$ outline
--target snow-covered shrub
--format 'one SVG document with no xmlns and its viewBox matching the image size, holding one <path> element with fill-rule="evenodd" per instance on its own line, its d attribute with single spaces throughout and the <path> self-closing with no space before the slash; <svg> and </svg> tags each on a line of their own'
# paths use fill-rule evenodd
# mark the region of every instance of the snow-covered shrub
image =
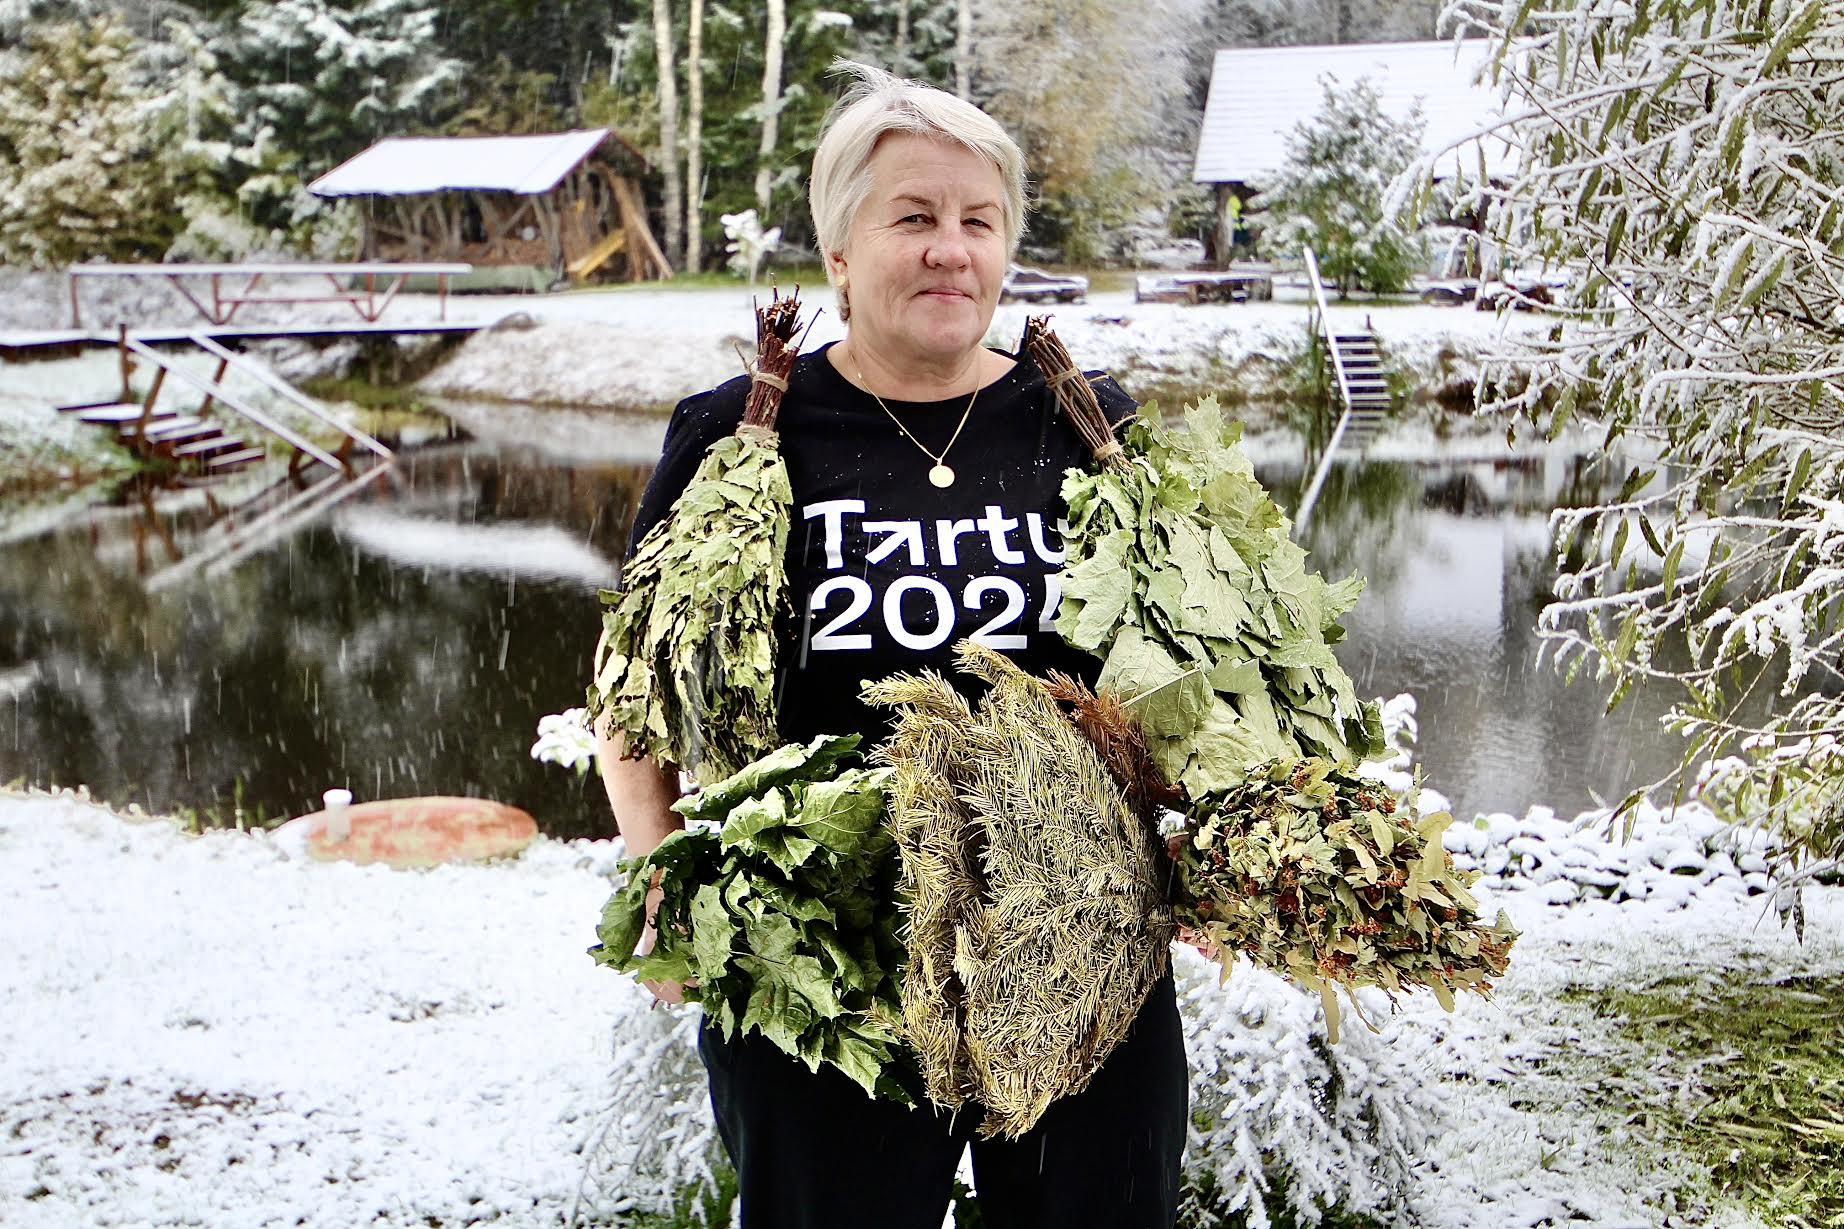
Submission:
<svg viewBox="0 0 1844 1229">
<path fill-rule="evenodd" d="M 595 764 L 595 737 L 585 724 L 583 708 L 577 707 L 540 717 L 537 727 L 537 738 L 530 751 L 531 757 L 541 762 L 554 763 L 583 775 Z"/>
<path fill-rule="evenodd" d="M 614 1094 L 586 1141 L 584 1170 L 569 1224 L 607 1224 L 614 1215 L 637 1213 L 665 1216 L 696 1192 L 715 1189 L 722 1151 L 708 1097 L 705 1072 L 697 1052 L 697 1035 L 702 1023 L 701 1011 L 660 1009 L 645 988 L 630 980 L 611 1027 L 610 1067 Z"/>
<path fill-rule="evenodd" d="M 1265 1229 L 1283 1210 L 1295 1223 L 1316 1223 L 1326 1212 L 1379 1216 L 1405 1206 L 1412 1161 L 1422 1154 L 1437 1125 L 1436 1106 L 1412 1060 L 1383 1037 L 1359 1026 L 1343 1030 L 1337 1046 L 1328 1045 L 1319 998 L 1265 971 L 1242 965 L 1221 985 L 1217 966 L 1189 948 L 1175 948 L 1174 967 L 1191 1071 L 1191 1133 L 1185 1158 L 1185 1191 L 1181 1222 L 1201 1229 L 1239 1215 L 1251 1229 Z M 1366 993 L 1361 999 L 1374 1008 L 1383 1001 Z"/>
<path fill-rule="evenodd" d="M 1506 7 L 1495 0 L 1455 0 L 1448 19 L 1499 43 L 1490 71 L 1510 117 L 1497 132 L 1512 145 L 1516 174 L 1468 182 L 1464 207 L 1478 210 L 1512 263 L 1566 275 L 1554 329 L 1539 346 L 1504 355 L 1481 376 L 1482 409 L 1518 414 L 1552 437 L 1577 414 L 1590 419 L 1610 459 L 1624 435 L 1647 461 L 1632 468 L 1617 498 L 1553 513 L 1558 579 L 1538 631 L 1570 673 L 1586 665 L 1616 705 L 1634 684 L 1669 687 L 1676 698 L 1664 721 L 1686 736 L 1684 758 L 1666 778 L 1634 788 L 1617 809 L 1623 819 L 1648 798 L 1676 794 L 1705 761 L 1734 758 L 1739 767 L 1707 798 L 1729 819 L 1773 830 L 1787 857 L 1835 867 L 1844 859 L 1844 756 L 1811 755 L 1821 737 L 1844 737 L 1844 701 L 1835 684 L 1844 665 L 1844 560 L 1835 534 L 1844 523 L 1844 332 L 1838 328 L 1844 216 L 1844 143 L 1835 55 L 1844 38 L 1844 6 L 1831 2 L 1584 4 L 1560 0 Z M 1415 184 L 1425 190 L 1444 151 L 1433 151 L 1419 166 Z"/>
<path fill-rule="evenodd" d="M 50 268 L 93 259 L 140 260 L 163 253 L 177 224 L 168 200 L 170 167 L 139 119 L 147 96 L 135 78 L 133 39 L 118 22 L 104 17 L 92 23 L 37 27 L 28 34 L 28 50 L 16 74 L 0 79 L 0 260 Z"/>
<path fill-rule="evenodd" d="M 180 207 L 186 226 L 171 242 L 163 258 L 169 262 L 201 261 L 208 262 L 243 260 L 274 244 L 276 240 L 273 233 L 254 226 L 229 202 L 217 197 L 202 194 L 181 200 Z"/>
<path fill-rule="evenodd" d="M 762 261 L 780 246 L 781 227 L 762 228 L 756 210 L 748 209 L 737 213 L 722 215 L 720 220 L 727 240 L 725 250 L 730 254 L 728 264 L 733 271 L 746 278 L 751 286 L 755 284 Z"/>
</svg>

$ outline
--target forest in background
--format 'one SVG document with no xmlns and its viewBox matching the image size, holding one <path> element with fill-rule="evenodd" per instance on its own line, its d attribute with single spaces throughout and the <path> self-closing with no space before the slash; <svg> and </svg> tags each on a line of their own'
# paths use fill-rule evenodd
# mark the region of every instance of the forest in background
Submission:
<svg viewBox="0 0 1844 1229">
<path fill-rule="evenodd" d="M 305 184 L 384 136 L 513 134 L 609 125 L 649 160 L 645 182 L 656 231 L 677 268 L 708 269 L 724 263 L 723 216 L 755 208 L 763 226 L 781 227 L 785 259 L 813 258 L 804 177 L 820 122 L 839 85 L 827 72 L 838 56 L 868 61 L 969 97 L 992 112 L 1024 145 L 1038 203 L 1024 242 L 1032 257 L 1069 263 L 1126 264 L 1175 238 L 1202 238 L 1212 223 L 1209 193 L 1189 180 L 1213 54 L 1219 47 L 1381 41 L 1435 36 L 1442 0 L 977 0 L 445 0 L 0 0 L 0 154 L 18 167 L 43 166 L 32 190 L 10 201 L 0 173 L 0 261 L 52 267 L 84 259 L 228 259 L 261 253 L 350 256 L 357 236 L 354 215 L 308 196 Z"/>
</svg>

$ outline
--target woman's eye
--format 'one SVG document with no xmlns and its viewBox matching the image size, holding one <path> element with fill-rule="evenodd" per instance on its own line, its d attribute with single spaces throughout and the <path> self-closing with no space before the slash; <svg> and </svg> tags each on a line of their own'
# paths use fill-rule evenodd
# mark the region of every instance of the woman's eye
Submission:
<svg viewBox="0 0 1844 1229">
<path fill-rule="evenodd" d="M 971 226 L 975 226 L 991 230 L 993 225 L 987 220 L 983 218 L 969 218 L 966 224 Z"/>
</svg>

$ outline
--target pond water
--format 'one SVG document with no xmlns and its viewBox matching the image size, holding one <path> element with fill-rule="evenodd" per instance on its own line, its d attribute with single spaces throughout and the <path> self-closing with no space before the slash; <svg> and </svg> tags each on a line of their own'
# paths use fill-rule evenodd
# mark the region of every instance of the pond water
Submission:
<svg viewBox="0 0 1844 1229">
<path fill-rule="evenodd" d="M 344 785 L 361 799 L 416 794 L 480 794 L 529 809 L 552 834 L 604 836 L 613 830 L 599 783 L 528 758 L 537 717 L 580 703 L 599 614 L 594 590 L 615 580 L 625 536 L 664 427 L 658 419 L 582 416 L 559 442 L 545 442 L 512 411 L 473 407 L 458 416 L 482 437 L 440 440 L 400 452 L 397 468 L 329 510 L 224 566 L 185 571 L 188 553 L 210 541 L 207 508 L 161 513 L 136 498 L 92 510 L 50 532 L 0 545 L 0 780 L 89 787 L 99 798 L 164 810 L 185 806 L 259 824 L 317 808 L 322 790 Z M 1461 815 L 1547 804 L 1568 815 L 1663 773 L 1680 749 L 1656 724 L 1668 696 L 1640 692 L 1609 719 L 1592 682 L 1570 685 L 1539 659 L 1534 623 L 1552 579 L 1545 525 L 1549 508 L 1588 500 L 1616 483 L 1566 451 L 1480 460 L 1371 461 L 1334 470 L 1305 539 L 1328 577 L 1361 570 L 1371 581 L 1338 654 L 1366 696 L 1411 691 L 1420 700 L 1420 762 Z M 1286 505 L 1300 485 L 1301 463 L 1280 459 L 1259 469 Z"/>
</svg>

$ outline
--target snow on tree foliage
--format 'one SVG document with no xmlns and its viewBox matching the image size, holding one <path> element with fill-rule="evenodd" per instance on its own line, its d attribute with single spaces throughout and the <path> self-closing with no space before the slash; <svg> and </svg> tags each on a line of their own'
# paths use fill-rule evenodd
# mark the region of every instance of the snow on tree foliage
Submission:
<svg viewBox="0 0 1844 1229">
<path fill-rule="evenodd" d="M 898 76 L 922 81 L 952 91 L 954 82 L 954 46 L 956 34 L 956 6 L 953 0 L 867 0 L 852 6 L 856 46 L 852 58 L 881 66 Z"/>
<path fill-rule="evenodd" d="M 974 11 L 972 99 L 999 120 L 1020 144 L 1040 199 L 1027 242 L 1058 248 L 1066 261 L 1089 261 L 1104 253 L 1108 231 L 1133 221 L 1146 205 L 1168 206 L 1189 167 L 1161 156 L 1188 101 L 1189 84 L 1182 59 L 1172 53 L 1195 39 L 1204 6 L 1196 0 L 1151 0 L 1130 6 L 1105 0 L 991 0 Z"/>
<path fill-rule="evenodd" d="M 132 39 L 118 23 L 104 17 L 90 22 L 36 27 L 29 35 L 17 73 L 0 80 L 0 259 L 46 268 L 99 257 L 126 260 L 161 255 L 177 224 L 167 199 L 168 169 L 143 119 L 148 97 L 135 82 Z"/>
<path fill-rule="evenodd" d="M 1359 287 L 1383 294 L 1406 287 L 1419 251 L 1412 235 L 1384 211 L 1385 198 L 1392 180 L 1411 166 L 1420 152 L 1424 124 L 1418 106 L 1402 121 L 1382 111 L 1376 90 L 1366 78 L 1359 78 L 1346 88 L 1325 77 L 1320 111 L 1299 123 L 1288 138 L 1288 160 L 1255 201 L 1266 217 L 1265 248 L 1295 256 L 1304 245 L 1313 247 L 1323 276 L 1337 284 L 1341 295 Z"/>
<path fill-rule="evenodd" d="M 236 89 L 237 117 L 229 138 L 238 170 L 236 196 L 259 223 L 293 230 L 320 207 L 302 192 L 304 182 L 354 156 L 382 137 L 430 131 L 449 103 L 465 66 L 440 52 L 435 36 L 439 9 L 417 0 L 364 0 L 344 4 L 329 0 L 276 0 L 248 6 L 207 45 Z"/>
<path fill-rule="evenodd" d="M 1497 71 L 1522 167 L 1510 182 L 1469 185 L 1514 261 L 1567 274 L 1568 284 L 1546 345 L 1486 371 L 1481 396 L 1553 436 L 1575 417 L 1603 429 L 1610 463 L 1621 445 L 1638 458 L 1617 501 L 1556 512 L 1557 598 L 1541 613 L 1541 632 L 1571 672 L 1589 663 L 1616 705 L 1635 684 L 1671 687 L 1677 699 L 1666 720 L 1686 736 L 1686 755 L 1676 772 L 1623 800 L 1627 817 L 1648 790 L 1699 791 L 1731 817 L 1775 830 L 1804 856 L 1806 874 L 1844 854 L 1844 705 L 1840 692 L 1844 615 L 1844 133 L 1835 120 L 1844 110 L 1844 6 L 1832 0 L 1527 1 L 1520 7 L 1461 0 L 1452 13 L 1501 43 Z M 1428 188 L 1425 168 L 1405 184 Z"/>
</svg>

